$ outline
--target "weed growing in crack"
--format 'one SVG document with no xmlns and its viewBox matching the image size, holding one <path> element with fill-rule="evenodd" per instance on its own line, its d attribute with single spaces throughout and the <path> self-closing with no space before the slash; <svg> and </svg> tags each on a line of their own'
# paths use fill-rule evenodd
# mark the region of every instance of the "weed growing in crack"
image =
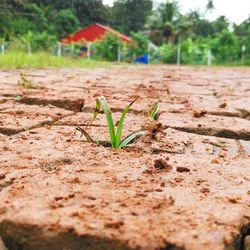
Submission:
<svg viewBox="0 0 250 250">
<path fill-rule="evenodd" d="M 22 97 L 21 95 L 17 95 L 16 97 L 16 101 L 21 101 Z"/>
<path fill-rule="evenodd" d="M 153 119 L 156 120 L 159 118 L 159 108 L 160 104 L 158 100 L 155 104 L 154 102 L 154 104 L 149 112 L 149 115 L 148 116 Z"/>
<path fill-rule="evenodd" d="M 159 117 L 159 113 L 160 101 L 158 101 L 154 103 L 152 107 L 148 110 L 144 110 L 142 113 L 142 115 L 146 117 L 151 118 L 156 121 L 156 119 L 157 121 Z"/>
<path fill-rule="evenodd" d="M 118 123 L 116 131 L 115 128 L 112 113 L 108 104 L 105 98 L 106 97 L 100 96 L 96 101 L 96 106 L 93 118 L 91 123 L 93 123 L 97 116 L 101 108 L 102 108 L 106 117 L 106 119 L 109 131 L 110 141 L 110 146 L 115 149 L 121 149 L 126 147 L 133 142 L 146 134 L 147 132 L 143 130 L 141 130 L 131 134 L 123 140 L 121 140 L 124 121 L 127 113 L 128 113 L 129 109 L 133 104 L 136 100 L 136 99 L 131 102 L 123 111 Z M 89 135 L 86 131 L 78 126 L 77 129 L 78 130 L 84 135 L 89 142 L 95 143 L 95 142 Z"/>
<path fill-rule="evenodd" d="M 24 74 L 22 73 L 20 73 L 20 80 L 18 81 L 18 85 L 23 87 L 27 89 L 38 89 L 39 87 L 39 86 L 34 84 L 32 81 L 28 80 Z"/>
</svg>

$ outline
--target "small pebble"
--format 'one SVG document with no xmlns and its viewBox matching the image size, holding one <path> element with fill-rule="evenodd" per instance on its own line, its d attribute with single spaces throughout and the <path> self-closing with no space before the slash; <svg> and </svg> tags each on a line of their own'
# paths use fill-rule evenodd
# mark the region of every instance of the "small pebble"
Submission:
<svg viewBox="0 0 250 250">
<path fill-rule="evenodd" d="M 223 103 L 219 105 L 219 108 L 225 108 L 227 105 L 227 103 Z"/>
<path fill-rule="evenodd" d="M 157 169 L 164 169 L 170 171 L 172 168 L 172 166 L 168 164 L 165 160 L 161 159 L 156 159 L 154 162 L 154 167 Z"/>
<path fill-rule="evenodd" d="M 190 169 L 186 167 L 177 167 L 176 171 L 177 169 L 177 172 L 190 172 Z"/>
</svg>

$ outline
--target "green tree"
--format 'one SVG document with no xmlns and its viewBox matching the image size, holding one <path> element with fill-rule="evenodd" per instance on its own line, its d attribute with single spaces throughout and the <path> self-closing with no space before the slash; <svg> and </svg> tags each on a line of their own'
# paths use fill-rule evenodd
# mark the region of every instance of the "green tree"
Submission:
<svg viewBox="0 0 250 250">
<path fill-rule="evenodd" d="M 103 5 L 102 0 L 74 0 L 73 3 L 73 7 L 74 5 L 75 12 L 80 22 L 83 27 L 91 24 L 94 23 L 108 24 L 109 16 L 108 10 L 107 10 L 106 6 Z"/>
<path fill-rule="evenodd" d="M 195 24 L 193 31 L 196 36 L 201 37 L 207 37 L 212 36 L 213 32 L 213 26 L 211 22 L 210 22 L 206 19 L 199 19 Z"/>
<path fill-rule="evenodd" d="M 211 22 L 203 17 L 203 15 L 197 10 L 191 10 L 193 11 L 189 11 L 186 16 L 189 21 L 190 24 L 191 22 L 191 30 L 189 30 L 189 38 L 190 36 L 195 37 L 200 37 L 198 36 L 206 37 L 211 36 L 213 33 L 213 26 Z"/>
<path fill-rule="evenodd" d="M 17 10 L 24 6 L 24 5 L 28 3 L 28 0 L 2 0 L 1 3 L 1 8 L 7 9 L 11 9 L 13 12 L 13 10 Z"/>
<path fill-rule="evenodd" d="M 36 27 L 34 23 L 25 18 L 19 17 L 18 18 L 11 20 L 11 29 L 9 30 L 11 35 L 14 36 L 24 35 L 25 34 L 29 32 L 27 31 L 32 31 L 36 30 Z"/>
<path fill-rule="evenodd" d="M 213 27 L 214 31 L 213 29 L 213 34 L 216 35 L 220 33 L 224 30 L 228 30 L 229 26 L 229 22 L 227 18 L 224 16 L 219 16 L 216 20 L 212 22 Z"/>
<path fill-rule="evenodd" d="M 123 45 L 123 43 L 121 39 L 117 36 L 111 33 L 106 33 L 103 39 L 96 41 L 93 45 L 94 50 L 96 59 L 97 58 L 104 59 L 110 61 L 116 61 L 117 59 L 118 51 L 118 47 L 120 47 L 120 49 Z"/>
<path fill-rule="evenodd" d="M 114 27 L 127 34 L 130 34 L 130 32 L 136 32 L 143 29 L 144 26 L 149 15 L 151 14 L 153 5 L 152 0 L 115 0 L 114 4 L 112 9 L 113 17 L 112 23 Z"/>
<path fill-rule="evenodd" d="M 57 38 L 55 35 L 52 35 L 45 31 L 37 33 L 36 32 L 33 36 L 33 46 L 34 50 L 52 50 L 54 45 L 56 44 Z"/>
<path fill-rule="evenodd" d="M 250 34 L 250 14 L 249 17 L 244 21 L 240 24 L 238 25 L 234 25 L 234 31 L 236 35 L 240 37 L 249 36 Z"/>
<path fill-rule="evenodd" d="M 178 43 L 183 39 L 186 37 L 192 37 L 193 29 L 193 21 L 188 18 L 188 16 L 180 14 L 180 15 L 177 21 L 175 22 L 174 23 L 174 31 L 173 33 L 175 37 L 177 43 Z"/>
<path fill-rule="evenodd" d="M 149 41 L 147 37 L 141 33 L 137 32 L 139 33 L 132 32 L 131 35 L 132 41 L 133 41 L 129 46 L 129 53 L 128 57 L 133 58 L 137 57 L 135 56 L 140 56 L 148 53 L 148 47 Z"/>
<path fill-rule="evenodd" d="M 7 38 L 10 32 L 11 26 L 11 20 L 13 20 L 13 16 L 10 10 L 6 9 L 8 10 L 0 11 L 0 37 L 2 37 Z"/>
<path fill-rule="evenodd" d="M 179 6 L 177 1 L 169 1 L 169 0 L 165 3 L 161 3 L 156 9 L 151 16 L 148 21 L 147 26 L 153 32 L 150 32 L 150 38 L 155 44 L 159 45 L 165 42 L 173 42 L 181 40 L 184 36 L 191 33 L 192 23 L 189 17 L 181 14 L 179 10 Z"/>
<path fill-rule="evenodd" d="M 57 34 L 56 27 L 54 21 L 55 16 L 56 16 L 58 11 L 51 5 L 47 5 L 43 6 L 44 5 L 40 6 L 40 7 L 43 12 L 44 16 L 46 20 L 44 26 L 45 26 L 44 30 L 47 32 L 52 34 L 55 35 Z"/>
<path fill-rule="evenodd" d="M 238 25 L 234 25 L 234 32 L 237 37 L 238 37 L 240 46 L 245 45 L 246 47 L 246 58 L 250 58 L 250 48 L 249 44 L 250 38 L 250 15 L 249 18 L 244 21 L 240 24 Z"/>
<path fill-rule="evenodd" d="M 212 11 L 214 8 L 214 4 L 213 0 L 208 0 L 206 7 L 206 11 L 212 12 Z"/>
<path fill-rule="evenodd" d="M 165 42 L 173 41 L 174 39 L 174 22 L 177 20 L 180 13 L 179 10 L 178 2 L 177 1 L 169 2 L 171 1 L 166 1 L 166 3 L 162 3 L 158 5 L 156 9 L 153 12 L 153 13 L 148 20 L 146 27 L 151 30 L 150 34 L 150 38 L 155 44 L 159 45 Z"/>
<path fill-rule="evenodd" d="M 177 49 L 175 45 L 171 43 L 167 44 L 163 44 L 160 48 L 159 50 L 161 62 L 162 60 L 165 63 L 176 63 L 177 58 L 176 57 L 177 53 Z"/>
<path fill-rule="evenodd" d="M 54 9 L 58 11 L 68 9 L 72 11 L 76 16 L 83 27 L 96 22 L 99 23 L 103 24 L 107 24 L 109 19 L 109 14 L 108 9 L 107 7 L 103 5 L 102 0 L 67 0 L 69 1 L 61 0 L 31 0 L 36 3 L 40 6 L 50 6 Z"/>
<path fill-rule="evenodd" d="M 58 37 L 61 38 L 74 32 L 79 28 L 79 22 L 77 18 L 70 9 L 66 9 L 64 10 L 60 10 L 56 15 L 54 21 L 54 23 L 57 34 Z"/>
<path fill-rule="evenodd" d="M 26 19 L 31 22 L 35 25 L 35 30 L 33 31 L 42 31 L 45 27 L 46 22 L 46 18 L 43 11 L 38 5 L 34 3 L 32 3 L 24 5 L 23 12 L 24 10 L 24 15 L 26 15 Z"/>
<path fill-rule="evenodd" d="M 217 62 L 220 63 L 225 63 L 232 62 L 235 60 L 239 59 L 239 51 L 240 53 L 239 41 L 234 33 L 227 30 L 223 30 L 222 32 L 218 34 L 218 35 L 212 44 L 212 49 L 213 53 L 216 57 Z"/>
</svg>

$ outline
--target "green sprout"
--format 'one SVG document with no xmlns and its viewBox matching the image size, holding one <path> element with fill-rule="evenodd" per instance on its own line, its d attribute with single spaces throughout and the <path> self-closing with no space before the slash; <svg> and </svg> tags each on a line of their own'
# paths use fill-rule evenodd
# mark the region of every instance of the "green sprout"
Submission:
<svg viewBox="0 0 250 250">
<path fill-rule="evenodd" d="M 22 97 L 21 95 L 17 95 L 16 97 L 16 101 L 21 101 Z"/>
<path fill-rule="evenodd" d="M 31 82 L 33 81 L 28 80 L 24 74 L 22 73 L 20 73 L 20 81 L 18 81 L 18 85 L 23 87 L 27 89 L 35 89 L 39 88 L 39 86 L 34 84 L 34 83 Z"/>
<path fill-rule="evenodd" d="M 129 109 L 133 104 L 136 100 L 136 99 L 131 102 L 124 110 L 120 118 L 117 126 L 117 130 L 115 132 L 115 128 L 112 113 L 108 104 L 105 98 L 106 97 L 100 96 L 96 101 L 96 106 L 92 122 L 91 123 L 95 120 L 101 108 L 102 108 L 106 117 L 108 128 L 109 129 L 110 141 L 111 147 L 115 149 L 120 149 L 125 147 L 129 144 L 133 142 L 137 139 L 144 135 L 147 132 L 143 131 L 138 131 L 134 133 L 131 134 L 123 140 L 121 140 L 122 136 L 122 131 L 125 118 L 127 113 L 128 113 Z M 86 138 L 89 140 L 87 141 L 94 141 L 90 138 Z"/>
<path fill-rule="evenodd" d="M 149 117 L 155 120 L 157 120 L 159 116 L 159 105 L 160 107 L 159 101 L 155 103 L 154 104 L 148 114 Z"/>
</svg>

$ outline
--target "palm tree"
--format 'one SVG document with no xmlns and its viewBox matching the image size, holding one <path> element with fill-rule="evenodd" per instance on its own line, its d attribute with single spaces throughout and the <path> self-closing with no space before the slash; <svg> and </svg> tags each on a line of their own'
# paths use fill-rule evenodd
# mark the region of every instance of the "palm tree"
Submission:
<svg viewBox="0 0 250 250">
<path fill-rule="evenodd" d="M 41 5 L 40 8 L 42 11 L 45 18 L 45 26 L 47 30 L 48 30 L 51 24 L 52 24 L 57 13 L 57 10 L 51 5 Z"/>
<path fill-rule="evenodd" d="M 179 6 L 177 1 L 169 1 L 169 0 L 165 3 L 160 3 L 148 21 L 147 28 L 151 30 L 150 35 L 152 40 L 155 44 L 159 44 L 163 42 L 171 42 L 178 41 L 184 36 L 190 33 L 192 25 L 192 23 L 188 17 L 180 14 L 179 10 Z"/>
<path fill-rule="evenodd" d="M 208 0 L 208 2 L 206 6 L 206 11 L 209 11 L 211 13 L 214 8 L 214 4 L 213 0 Z"/>
<path fill-rule="evenodd" d="M 13 3 L 14 4 L 18 4 L 22 5 L 27 1 L 25 0 L 11 0 L 9 1 L 11 5 Z"/>
<path fill-rule="evenodd" d="M 179 11 L 178 1 L 174 1 L 170 2 L 169 0 L 165 3 L 160 3 L 156 9 L 150 17 L 146 26 L 150 31 L 151 29 L 151 39 L 157 44 L 158 44 L 164 41 L 173 41 L 174 39 L 174 22 L 178 19 Z M 154 37 L 160 41 L 156 41 L 153 37 Z"/>
<path fill-rule="evenodd" d="M 181 41 L 183 37 L 192 36 L 192 34 L 193 20 L 190 20 L 189 16 L 185 15 L 180 15 L 178 19 L 174 24 L 175 31 L 174 33 L 176 42 L 180 42 Z"/>
</svg>

